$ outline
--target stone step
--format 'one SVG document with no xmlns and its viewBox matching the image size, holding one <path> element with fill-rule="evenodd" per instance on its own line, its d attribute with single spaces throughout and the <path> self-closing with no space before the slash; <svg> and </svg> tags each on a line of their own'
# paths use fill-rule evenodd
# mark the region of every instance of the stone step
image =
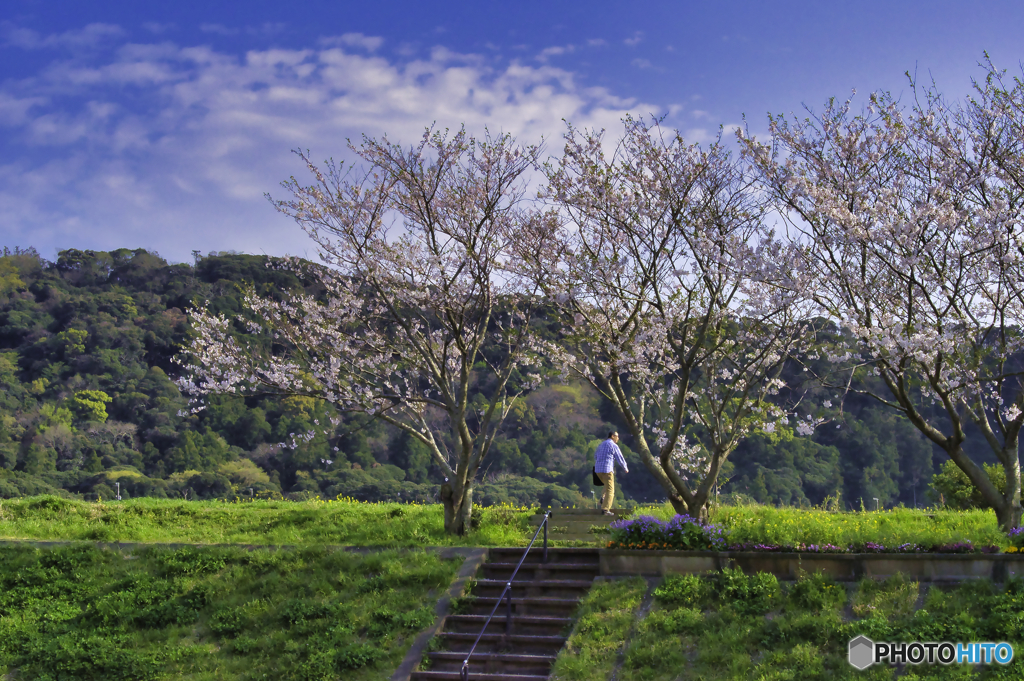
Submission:
<svg viewBox="0 0 1024 681">
<path fill-rule="evenodd" d="M 442 632 L 435 637 L 438 649 L 428 653 L 431 669 L 415 672 L 411 678 L 421 681 L 462 681 L 460 675 L 465 657 L 476 641 L 476 648 L 469 667 L 470 678 L 476 681 L 539 681 L 548 678 L 552 666 L 568 635 L 579 600 L 591 587 L 599 571 L 600 553 L 592 548 L 549 547 L 545 561 L 542 548 L 535 545 L 524 558 L 524 549 L 517 547 L 489 549 L 487 562 L 480 567 L 464 613 L 446 616 Z M 511 599 L 511 617 L 507 617 L 509 603 L 498 600 L 508 586 Z M 509 588 L 509 579 L 518 566 L 518 571 Z"/>
<path fill-rule="evenodd" d="M 564 509 L 560 508 L 551 510 L 552 518 L 563 516 L 599 516 L 603 515 L 602 509 L 592 508 L 586 508 Z M 610 510 L 617 516 L 625 516 L 630 514 L 630 510 L 613 508 Z M 543 513 L 533 515 L 534 518 L 543 518 Z"/>
<path fill-rule="evenodd" d="M 560 541 L 569 541 L 595 543 L 603 544 L 610 541 L 610 535 L 602 534 L 595 534 L 587 532 L 588 533 L 555 533 L 549 534 L 549 542 Z"/>
<path fill-rule="evenodd" d="M 548 675 L 556 659 L 557 655 L 537 655 L 502 653 L 484 653 L 474 652 L 469 661 L 469 671 L 474 676 L 480 673 L 496 673 L 524 675 Z M 462 668 L 467 652 L 438 651 L 427 654 L 431 662 L 430 671 L 458 671 Z"/>
<path fill-rule="evenodd" d="M 467 614 L 463 615 L 451 615 L 446 618 L 443 631 L 457 633 L 479 633 L 482 629 L 486 633 L 502 634 L 507 633 L 531 635 L 558 636 L 567 631 L 573 620 L 569 617 L 554 617 L 523 615 L 512 615 L 510 631 L 506 632 L 506 617 L 500 607 L 497 614 L 487 623 L 488 615 Z M 483 629 L 486 622 L 486 630 Z"/>
<path fill-rule="evenodd" d="M 579 601 L 575 598 L 512 598 L 513 614 L 566 617 L 571 617 L 578 606 Z M 463 614 L 490 614 L 498 602 L 497 597 L 475 597 L 465 606 L 468 611 Z M 503 599 L 501 608 L 507 607 Z"/>
<path fill-rule="evenodd" d="M 600 552 L 593 548 L 585 547 L 548 547 L 548 562 L 600 565 Z M 519 547 L 509 548 L 491 548 L 488 552 L 488 561 L 493 562 L 511 562 L 516 563 L 523 558 L 523 548 Z M 529 564 L 540 563 L 542 559 L 542 548 L 534 546 L 525 558 L 524 565 Z"/>
<path fill-rule="evenodd" d="M 612 533 L 611 528 L 585 525 L 576 526 L 569 525 L 553 528 L 548 535 L 549 546 L 551 541 L 558 541 L 562 537 L 570 535 L 575 536 L 582 536 L 591 540 L 605 540 L 610 539 Z"/>
<path fill-rule="evenodd" d="M 552 532 L 558 531 L 558 528 L 568 527 L 577 529 L 582 528 L 598 527 L 604 529 L 619 519 L 605 516 L 598 516 L 596 517 L 582 519 L 578 517 L 566 518 L 554 518 L 549 521 L 548 527 L 549 537 Z M 531 527 L 538 527 L 540 523 L 539 518 L 535 521 L 531 521 Z"/>
<path fill-rule="evenodd" d="M 474 655 L 478 653 L 507 652 L 515 651 L 522 654 L 543 655 L 556 655 L 565 643 L 566 638 L 560 635 L 554 636 L 513 634 L 509 636 L 502 634 L 487 633 L 481 636 Z M 478 632 L 469 633 L 451 632 L 441 632 L 437 636 L 446 651 L 466 653 L 470 650 L 477 638 Z"/>
<path fill-rule="evenodd" d="M 471 681 L 548 681 L 549 674 L 537 675 L 502 674 L 480 673 L 473 673 L 471 677 Z M 460 671 L 418 671 L 413 673 L 410 677 L 412 681 L 461 681 Z"/>
<path fill-rule="evenodd" d="M 518 598 L 537 597 L 572 598 L 579 599 L 588 591 L 593 584 L 593 580 L 555 580 L 551 579 L 541 580 L 521 581 L 517 579 L 512 583 L 511 592 L 514 600 Z M 508 580 L 478 579 L 473 591 L 474 595 L 482 597 L 497 597 L 501 595 Z"/>
<path fill-rule="evenodd" d="M 542 579 L 593 579 L 600 573 L 599 566 L 592 564 L 568 563 L 524 563 L 520 565 L 509 562 L 490 562 L 481 566 L 482 577 L 489 579 L 510 579 L 515 571 L 515 581 L 528 581 Z"/>
</svg>

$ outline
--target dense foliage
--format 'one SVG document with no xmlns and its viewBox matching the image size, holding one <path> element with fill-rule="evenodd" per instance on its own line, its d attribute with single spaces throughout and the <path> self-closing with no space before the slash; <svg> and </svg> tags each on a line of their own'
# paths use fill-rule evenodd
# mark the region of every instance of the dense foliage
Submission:
<svg viewBox="0 0 1024 681">
<path fill-rule="evenodd" d="M 5 249 L 0 257 L 0 499 L 53 492 L 88 499 L 121 497 L 236 498 L 336 498 L 432 502 L 443 478 L 423 444 L 382 421 L 340 413 L 326 402 L 295 396 L 211 397 L 205 410 L 191 415 L 174 382 L 181 368 L 171 360 L 190 339 L 186 311 L 198 302 L 209 301 L 208 310 L 239 313 L 244 283 L 264 297 L 317 289 L 262 256 L 211 253 L 192 264 L 170 264 L 147 250 L 63 251 L 51 262 L 31 250 Z M 840 414 L 834 390 L 804 387 L 808 404 L 836 400 L 828 422 L 808 439 L 783 430 L 752 436 L 740 444 L 723 470 L 721 491 L 761 502 L 803 506 L 830 502 L 846 508 L 903 503 L 918 507 L 939 499 L 929 496 L 929 483 L 944 458 L 910 424 L 866 398 L 849 395 Z M 551 380 L 515 403 L 482 467 L 476 498 L 481 504 L 580 504 L 593 498 L 590 477 L 593 450 L 608 428 L 623 428 L 613 407 L 589 386 Z M 632 451 L 627 437 L 623 448 L 631 473 L 616 480 L 622 503 L 663 500 L 663 492 Z M 993 462 L 982 439 L 970 433 L 965 448 L 979 462 Z M 800 367 L 791 367 L 783 376 L 796 386 Z M 957 505 L 974 504 L 969 490 L 956 496 Z"/>
</svg>

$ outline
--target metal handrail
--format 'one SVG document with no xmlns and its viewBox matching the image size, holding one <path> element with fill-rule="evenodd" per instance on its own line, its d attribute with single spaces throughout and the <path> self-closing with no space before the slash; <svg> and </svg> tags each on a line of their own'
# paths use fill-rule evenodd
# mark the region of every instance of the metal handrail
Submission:
<svg viewBox="0 0 1024 681">
<path fill-rule="evenodd" d="M 507 594 L 506 634 L 511 633 L 512 604 L 511 587 L 516 575 L 541 531 L 543 528 L 543 550 L 541 564 L 547 563 L 548 553 L 548 522 L 551 515 L 551 510 L 547 510 L 537 531 L 526 548 L 523 555 L 506 584 L 505 588 L 499 597 L 491 613 L 488 617 L 463 663 L 460 673 L 460 681 L 469 681 L 469 662 L 479 642 L 499 607 Z"/>
</svg>

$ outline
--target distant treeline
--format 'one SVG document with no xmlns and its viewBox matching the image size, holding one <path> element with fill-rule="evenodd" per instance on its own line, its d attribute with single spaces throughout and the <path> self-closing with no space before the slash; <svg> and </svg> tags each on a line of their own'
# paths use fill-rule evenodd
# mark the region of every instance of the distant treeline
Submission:
<svg viewBox="0 0 1024 681">
<path fill-rule="evenodd" d="M 329 403 L 299 396 L 213 397 L 199 414 L 192 414 L 173 381 L 181 369 L 171 360 L 189 340 L 187 310 L 195 301 L 210 301 L 212 309 L 228 314 L 241 310 L 241 283 L 250 281 L 261 296 L 314 289 L 291 273 L 268 267 L 271 257 L 212 252 L 190 264 L 171 264 L 147 250 L 61 251 L 55 263 L 42 258 L 32 249 L 4 249 L 0 261 L 0 498 L 58 492 L 88 499 L 142 496 L 200 498 L 346 496 L 364 500 L 432 501 L 443 478 L 423 445 L 380 421 L 340 414 Z M 815 505 L 838 498 L 842 507 L 906 504 L 921 506 L 937 501 L 929 486 L 944 457 L 900 416 L 866 398 L 850 395 L 845 398 L 841 419 L 822 425 L 811 438 L 752 436 L 733 453 L 721 477 L 721 493 L 772 504 Z M 612 408 L 589 385 L 551 381 L 516 403 L 484 466 L 475 501 L 485 504 L 580 504 L 593 498 L 590 477 L 593 450 L 606 430 L 618 427 Z M 623 503 L 663 500 L 663 493 L 629 449 L 625 447 L 631 473 L 618 481 Z M 971 436 L 965 449 L 980 462 L 989 461 L 988 447 Z M 803 399 L 838 401 L 842 396 L 824 387 L 812 387 Z"/>
</svg>

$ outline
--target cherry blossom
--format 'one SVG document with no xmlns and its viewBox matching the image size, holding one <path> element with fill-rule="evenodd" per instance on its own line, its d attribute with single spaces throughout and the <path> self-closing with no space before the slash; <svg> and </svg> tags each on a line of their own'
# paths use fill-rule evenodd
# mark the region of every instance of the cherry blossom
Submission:
<svg viewBox="0 0 1024 681">
<path fill-rule="evenodd" d="M 205 393 L 250 393 L 266 391 L 324 398 L 343 411 L 364 413 L 386 421 L 426 444 L 448 480 L 442 488 L 446 531 L 461 534 L 469 528 L 475 476 L 515 398 L 538 384 L 539 376 L 527 369 L 538 361 L 529 325 L 534 306 L 536 285 L 510 265 L 516 240 L 524 233 L 541 234 L 545 215 L 523 199 L 528 171 L 534 167 L 539 148 L 517 145 L 509 135 L 475 139 L 462 132 L 427 131 L 417 146 L 406 148 L 383 139 L 364 138 L 354 149 L 366 167 L 348 167 L 328 160 L 322 167 L 311 162 L 308 152 L 297 152 L 315 181 L 307 186 L 293 178 L 283 184 L 293 197 L 272 202 L 279 211 L 294 218 L 317 246 L 320 264 L 289 258 L 281 265 L 313 285 L 309 294 L 267 298 L 246 290 L 244 318 L 233 320 L 200 307 L 190 313 L 196 336 L 185 360 L 193 370 L 179 385 L 199 401 Z M 468 402 L 475 392 L 486 398 L 480 411 Z M 521 382 L 511 380 L 517 368 L 530 376 Z M 281 446 L 294 446 L 301 436 Z"/>
<path fill-rule="evenodd" d="M 752 185 L 750 175 L 719 141 L 704 149 L 643 120 L 626 118 L 622 139 L 608 156 L 603 132 L 582 131 L 568 126 L 563 157 L 546 167 L 548 182 L 541 196 L 558 209 L 559 222 L 545 221 L 544 250 L 523 255 L 563 321 L 561 342 L 546 344 L 545 351 L 563 374 L 574 374 L 588 381 L 614 404 L 632 437 L 631 445 L 666 492 L 678 512 L 699 516 L 709 499 L 723 464 L 742 438 L 755 431 L 771 432 L 788 413 L 779 406 L 783 364 L 813 336 L 806 314 L 805 285 L 794 246 L 779 239 L 765 226 L 766 203 Z"/>
<path fill-rule="evenodd" d="M 853 113 L 852 101 L 830 101 L 820 113 L 804 118 L 770 117 L 771 143 L 764 144 L 740 134 L 744 149 L 790 226 L 803 236 L 800 268 L 815 281 L 814 299 L 820 310 L 858 342 L 857 352 L 828 357 L 847 372 L 863 367 L 880 377 L 886 388 L 870 394 L 902 413 L 961 468 L 994 509 L 1003 528 L 1018 526 L 1021 518 L 1018 437 L 1024 418 L 1019 354 L 1024 346 L 1024 273 L 1022 259 L 1024 188 L 1024 88 L 987 63 L 987 77 L 975 85 L 975 95 L 961 102 L 948 103 L 933 86 L 924 89 L 911 80 L 914 101 L 907 107 L 882 91 L 871 95 L 862 113 Z M 966 423 L 975 424 L 1006 471 L 1006 491 L 1001 495 L 982 468 L 963 452 Z"/>
</svg>

